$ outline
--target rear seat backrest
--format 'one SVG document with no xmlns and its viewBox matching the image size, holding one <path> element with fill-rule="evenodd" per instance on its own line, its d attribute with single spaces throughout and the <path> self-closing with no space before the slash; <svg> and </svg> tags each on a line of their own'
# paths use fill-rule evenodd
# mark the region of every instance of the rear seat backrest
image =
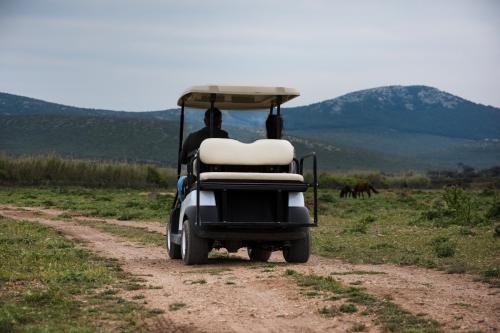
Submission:
<svg viewBox="0 0 500 333">
<path fill-rule="evenodd" d="M 203 141 L 200 146 L 199 151 L 200 161 L 205 164 L 210 165 L 250 165 L 254 166 L 259 165 L 288 165 L 293 162 L 294 154 L 294 149 L 290 142 L 286 140 L 262 139 L 249 144 L 243 143 L 233 139 L 228 139 L 210 138 Z"/>
</svg>

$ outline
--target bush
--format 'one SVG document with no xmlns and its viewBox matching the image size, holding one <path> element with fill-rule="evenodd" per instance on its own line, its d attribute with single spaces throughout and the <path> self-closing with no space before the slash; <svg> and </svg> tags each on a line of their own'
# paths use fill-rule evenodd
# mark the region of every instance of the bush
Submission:
<svg viewBox="0 0 500 333">
<path fill-rule="evenodd" d="M 0 184 L 11 185 L 71 185 L 97 187 L 111 187 L 118 188 L 122 187 L 145 188 L 173 185 L 176 181 L 176 174 L 173 169 L 162 168 L 152 165 L 131 164 L 122 162 L 111 162 L 65 159 L 55 155 L 19 158 L 12 158 L 5 155 L 0 155 Z"/>
<path fill-rule="evenodd" d="M 500 237 L 500 224 L 497 224 L 494 229 L 494 236 L 496 237 Z"/>
<path fill-rule="evenodd" d="M 485 215 L 486 218 L 490 220 L 500 220 L 500 198 L 499 194 L 495 191 L 494 195 L 493 193 L 493 198 L 487 211 Z"/>
<path fill-rule="evenodd" d="M 342 304 L 339 308 L 340 311 L 346 313 L 353 313 L 358 311 L 358 309 L 356 305 L 351 303 L 344 303 L 346 304 Z"/>
<path fill-rule="evenodd" d="M 456 186 L 449 186 L 444 188 L 444 191 L 441 199 L 433 201 L 432 207 L 428 210 L 423 212 L 422 215 L 426 220 L 433 221 L 434 226 L 442 227 L 446 227 L 450 225 L 454 225 L 469 226 L 481 223 L 485 219 L 478 215 L 478 202 L 474 198 L 472 194 Z"/>
<path fill-rule="evenodd" d="M 442 236 L 435 238 L 431 241 L 431 245 L 432 245 L 437 256 L 441 258 L 454 256 L 455 252 L 455 248 L 454 244 L 451 243 L 447 237 L 443 237 Z"/>
</svg>

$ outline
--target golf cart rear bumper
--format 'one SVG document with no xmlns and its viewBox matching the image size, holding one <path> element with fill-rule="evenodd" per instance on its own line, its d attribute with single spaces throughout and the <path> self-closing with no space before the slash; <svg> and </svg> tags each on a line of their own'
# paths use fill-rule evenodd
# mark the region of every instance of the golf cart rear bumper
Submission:
<svg viewBox="0 0 500 333">
<path fill-rule="evenodd" d="M 186 210 L 186 214 L 193 223 L 194 230 L 199 237 L 206 238 L 224 240 L 243 240 L 282 241 L 300 239 L 306 237 L 306 228 L 315 225 L 309 222 L 310 219 L 308 210 L 304 207 L 289 207 L 288 214 L 288 222 L 277 221 L 273 222 L 265 221 L 234 222 L 230 221 L 219 221 L 217 211 L 217 207 L 211 206 L 200 206 L 200 221 L 196 224 L 196 207 L 190 207 Z"/>
</svg>

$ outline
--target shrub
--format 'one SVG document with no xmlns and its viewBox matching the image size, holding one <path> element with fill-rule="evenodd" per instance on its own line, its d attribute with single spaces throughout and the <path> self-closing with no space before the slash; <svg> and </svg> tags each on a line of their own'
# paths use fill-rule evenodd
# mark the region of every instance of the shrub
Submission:
<svg viewBox="0 0 500 333">
<path fill-rule="evenodd" d="M 0 154 L 0 184 L 13 185 L 71 185 L 97 187 L 128 187 L 143 188 L 173 185 L 176 179 L 176 174 L 173 169 L 162 168 L 152 165 L 133 164 L 122 162 L 111 162 L 82 160 L 64 159 L 55 155 L 15 158 Z"/>
<path fill-rule="evenodd" d="M 500 237 L 500 224 L 497 224 L 494 229 L 494 236 L 496 237 Z"/>
<path fill-rule="evenodd" d="M 500 220 L 500 197 L 496 191 L 493 196 L 493 198 L 485 215 L 486 218 L 492 220 Z"/>
<path fill-rule="evenodd" d="M 443 237 L 441 236 L 436 238 L 435 238 L 431 241 L 434 251 L 438 257 L 442 258 L 446 257 L 450 257 L 454 256 L 455 252 L 455 248 L 454 244 L 451 243 L 447 237 Z"/>
<path fill-rule="evenodd" d="M 440 227 L 446 227 L 452 224 L 466 226 L 480 224 L 484 219 L 478 215 L 478 202 L 474 198 L 472 194 L 456 186 L 449 186 L 445 188 L 441 199 L 434 200 L 430 209 L 422 213 L 422 217 L 433 222 L 434 225 Z"/>
<path fill-rule="evenodd" d="M 358 311 L 358 309 L 356 305 L 351 303 L 344 303 L 346 304 L 342 304 L 339 308 L 340 311 L 346 313 L 353 313 Z"/>
</svg>

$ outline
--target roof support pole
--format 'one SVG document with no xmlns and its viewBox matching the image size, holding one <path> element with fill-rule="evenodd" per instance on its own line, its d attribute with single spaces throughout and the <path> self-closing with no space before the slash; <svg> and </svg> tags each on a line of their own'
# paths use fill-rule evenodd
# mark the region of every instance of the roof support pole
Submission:
<svg viewBox="0 0 500 333">
<path fill-rule="evenodd" d="M 181 108 L 180 123 L 179 137 L 178 156 L 177 174 L 177 178 L 179 178 L 181 171 L 181 157 L 183 140 L 184 122 L 184 100 L 182 100 Z"/>
<path fill-rule="evenodd" d="M 216 98 L 216 94 L 211 94 L 210 97 L 210 122 L 209 126 L 210 132 L 210 138 L 213 138 L 214 136 L 214 105 Z"/>
<path fill-rule="evenodd" d="M 179 179 L 181 172 L 181 160 L 182 148 L 183 140 L 184 120 L 184 100 L 182 100 L 181 109 L 180 123 L 179 138 L 178 154 L 177 175 L 177 180 Z M 179 193 L 176 191 L 175 197 L 171 208 L 175 208 L 178 202 L 179 197 Z"/>
<path fill-rule="evenodd" d="M 276 139 L 282 139 L 282 135 L 281 121 L 280 123 L 281 117 L 280 112 L 281 110 L 282 96 L 276 96 L 277 104 L 277 110 L 276 129 L 276 135 L 277 135 Z"/>
</svg>

